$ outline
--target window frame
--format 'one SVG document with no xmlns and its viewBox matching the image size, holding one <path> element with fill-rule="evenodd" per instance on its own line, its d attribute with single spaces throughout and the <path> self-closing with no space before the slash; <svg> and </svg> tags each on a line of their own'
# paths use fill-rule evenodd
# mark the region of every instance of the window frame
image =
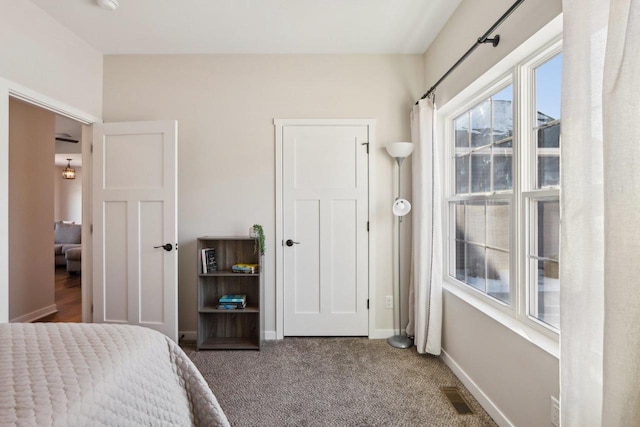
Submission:
<svg viewBox="0 0 640 427">
<path fill-rule="evenodd" d="M 438 110 L 437 128 L 438 140 L 443 148 L 442 155 L 444 192 L 442 207 L 443 245 L 443 288 L 462 299 L 557 358 L 559 356 L 559 330 L 530 315 L 529 310 L 531 299 L 531 273 L 529 251 L 531 240 L 531 214 L 529 208 L 534 200 L 560 198 L 560 187 L 535 188 L 537 168 L 536 143 L 534 124 L 537 119 L 535 97 L 535 69 L 562 51 L 562 15 L 560 15 L 453 98 Z M 512 166 L 513 190 L 483 193 L 460 197 L 455 195 L 455 140 L 454 120 L 462 114 L 509 85 L 513 83 L 513 161 Z M 510 198 L 510 272 L 510 290 L 511 304 L 509 305 L 450 276 L 451 268 L 455 261 L 455 244 L 451 244 L 451 236 L 455 239 L 455 226 L 451 212 L 450 202 L 473 199 L 475 195 L 481 200 L 502 199 Z M 529 152 L 528 156 L 523 155 L 523 150 Z"/>
</svg>

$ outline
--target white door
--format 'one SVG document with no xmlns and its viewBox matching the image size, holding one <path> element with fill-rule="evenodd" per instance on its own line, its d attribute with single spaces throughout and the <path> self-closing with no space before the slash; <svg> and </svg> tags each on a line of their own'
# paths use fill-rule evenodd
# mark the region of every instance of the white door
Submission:
<svg viewBox="0 0 640 427">
<path fill-rule="evenodd" d="M 368 335 L 368 238 L 367 234 L 368 208 L 368 125 L 286 125 L 282 131 L 283 225 L 284 336 L 349 336 Z"/>
<path fill-rule="evenodd" d="M 160 331 L 176 342 L 177 334 L 177 121 L 137 122 L 111 123 L 94 126 L 93 153 L 93 248 L 94 263 L 93 278 L 94 321 L 140 325 Z"/>
</svg>

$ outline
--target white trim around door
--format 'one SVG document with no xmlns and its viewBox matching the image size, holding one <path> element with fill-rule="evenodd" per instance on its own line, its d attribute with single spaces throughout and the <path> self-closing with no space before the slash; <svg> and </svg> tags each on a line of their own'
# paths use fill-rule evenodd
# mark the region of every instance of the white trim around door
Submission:
<svg viewBox="0 0 640 427">
<path fill-rule="evenodd" d="M 275 291 L 276 311 L 276 339 L 284 339 L 284 277 L 283 222 L 283 130 L 284 126 L 319 126 L 323 125 L 330 126 L 367 126 L 369 135 L 368 177 L 369 244 L 368 261 L 368 291 L 369 295 L 368 332 L 369 337 L 374 337 L 375 315 L 375 268 L 375 240 L 376 220 L 373 207 L 375 206 L 375 194 L 371 188 L 375 188 L 376 140 L 375 127 L 376 121 L 372 119 L 274 119 L 275 135 L 276 219 L 275 230 L 276 252 L 276 287 Z"/>
</svg>

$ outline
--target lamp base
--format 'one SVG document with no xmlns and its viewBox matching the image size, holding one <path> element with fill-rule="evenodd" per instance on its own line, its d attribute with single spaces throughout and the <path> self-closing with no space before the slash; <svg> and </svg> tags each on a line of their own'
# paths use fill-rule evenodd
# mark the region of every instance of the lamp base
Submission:
<svg viewBox="0 0 640 427">
<path fill-rule="evenodd" d="M 392 346 L 392 347 L 405 349 L 413 346 L 413 340 L 407 337 L 408 336 L 399 335 L 395 335 L 393 336 L 388 338 L 387 340 L 388 344 Z"/>
</svg>

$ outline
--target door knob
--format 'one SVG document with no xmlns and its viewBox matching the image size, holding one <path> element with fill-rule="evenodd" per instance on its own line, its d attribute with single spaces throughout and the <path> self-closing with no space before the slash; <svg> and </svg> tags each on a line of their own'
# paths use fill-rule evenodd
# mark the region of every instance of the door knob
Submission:
<svg viewBox="0 0 640 427">
<path fill-rule="evenodd" d="M 300 244 L 300 242 L 296 242 L 290 239 L 288 239 L 285 243 L 286 245 L 290 247 L 294 245 L 295 244 Z"/>
<path fill-rule="evenodd" d="M 167 244 L 158 246 L 154 246 L 154 248 L 162 248 L 166 251 L 168 252 L 172 250 L 173 248 L 172 244 L 168 243 Z"/>
</svg>

